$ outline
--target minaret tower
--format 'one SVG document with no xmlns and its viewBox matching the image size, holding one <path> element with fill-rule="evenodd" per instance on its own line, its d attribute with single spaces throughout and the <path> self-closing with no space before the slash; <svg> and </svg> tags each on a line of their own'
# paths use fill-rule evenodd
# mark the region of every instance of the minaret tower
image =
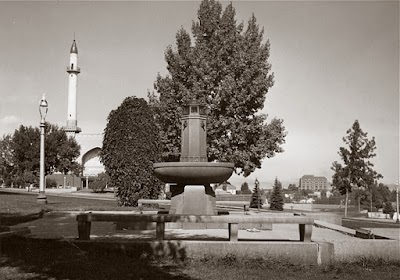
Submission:
<svg viewBox="0 0 400 280">
<path fill-rule="evenodd" d="M 81 132 L 81 129 L 77 125 L 77 77 L 80 72 L 80 68 L 78 66 L 78 51 L 75 39 L 74 38 L 70 51 L 70 62 L 68 68 L 67 66 L 67 71 L 69 75 L 68 101 L 68 110 L 67 123 L 64 129 L 66 132 L 68 137 L 72 136 L 75 137 L 75 134 Z"/>
</svg>

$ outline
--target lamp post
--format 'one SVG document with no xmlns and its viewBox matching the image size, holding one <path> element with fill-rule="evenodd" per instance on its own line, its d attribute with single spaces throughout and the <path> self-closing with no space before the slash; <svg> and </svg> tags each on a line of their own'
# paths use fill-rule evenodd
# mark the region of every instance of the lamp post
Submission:
<svg viewBox="0 0 400 280">
<path fill-rule="evenodd" d="M 47 114 L 48 108 L 48 104 L 45 98 L 45 94 L 43 94 L 43 96 L 39 104 L 39 110 L 41 119 L 40 122 L 40 177 L 39 194 L 37 198 L 37 202 L 42 204 L 46 204 L 47 202 L 47 198 L 45 194 L 45 185 L 44 174 L 45 170 L 44 169 L 45 153 L 44 148 L 45 150 L 45 119 Z"/>
<path fill-rule="evenodd" d="M 397 212 L 396 215 L 397 213 L 396 218 L 396 223 L 400 223 L 399 218 L 400 213 L 399 212 L 399 181 L 396 181 L 396 208 Z"/>
</svg>

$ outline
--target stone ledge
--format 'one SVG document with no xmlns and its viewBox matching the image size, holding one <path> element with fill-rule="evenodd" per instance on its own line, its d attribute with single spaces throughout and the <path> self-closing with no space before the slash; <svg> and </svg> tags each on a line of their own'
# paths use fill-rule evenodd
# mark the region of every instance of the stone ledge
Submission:
<svg viewBox="0 0 400 280">
<path fill-rule="evenodd" d="M 229 243 L 222 241 L 177 241 L 173 240 L 167 241 L 142 241 L 138 242 L 126 241 L 113 241 L 73 241 L 78 246 L 89 246 L 89 244 L 95 242 L 97 245 L 104 246 L 104 250 L 120 250 L 126 252 L 133 252 L 138 255 L 145 254 L 153 255 L 159 257 L 183 259 L 189 258 L 196 259 L 203 258 L 208 256 L 217 257 L 224 257 L 228 255 L 233 255 L 239 258 L 262 258 L 266 259 L 275 258 L 298 264 L 324 264 L 333 261 L 333 244 L 327 242 L 315 243 L 293 242 L 267 242 L 247 241 L 236 243 Z"/>
<path fill-rule="evenodd" d="M 335 260 L 342 261 L 353 261 L 357 260 L 361 258 L 381 258 L 385 260 L 391 260 L 400 261 L 400 243 L 398 240 L 360 239 L 356 239 L 354 240 L 339 240 L 335 241 L 335 246 L 334 250 Z"/>
</svg>

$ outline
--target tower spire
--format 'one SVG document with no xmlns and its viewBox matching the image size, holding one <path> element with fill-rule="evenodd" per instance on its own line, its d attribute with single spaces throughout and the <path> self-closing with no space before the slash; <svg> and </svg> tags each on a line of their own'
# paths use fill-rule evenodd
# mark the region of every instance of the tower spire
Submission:
<svg viewBox="0 0 400 280">
<path fill-rule="evenodd" d="M 74 38 L 70 51 L 70 53 L 74 53 L 78 54 L 78 51 L 75 39 Z"/>
<path fill-rule="evenodd" d="M 67 72 L 69 75 L 68 101 L 68 108 L 67 123 L 64 129 L 68 136 L 74 136 L 82 130 L 77 126 L 77 77 L 80 72 L 80 68 L 78 66 L 78 50 L 76 45 L 75 37 L 74 39 L 71 47 L 70 54 L 70 62 L 67 68 Z"/>
</svg>

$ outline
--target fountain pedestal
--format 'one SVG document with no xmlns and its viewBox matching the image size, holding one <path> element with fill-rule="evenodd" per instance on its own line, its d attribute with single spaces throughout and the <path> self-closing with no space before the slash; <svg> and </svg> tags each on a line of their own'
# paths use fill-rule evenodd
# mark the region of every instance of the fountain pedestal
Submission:
<svg viewBox="0 0 400 280">
<path fill-rule="evenodd" d="M 210 184 L 213 183 L 221 183 L 229 179 L 233 171 L 234 165 L 230 163 L 191 162 L 168 162 L 164 163 L 154 163 L 154 174 L 162 181 L 171 184 L 170 190 L 172 194 L 171 203 L 169 214 L 181 214 L 218 215 L 215 205 L 215 193 Z"/>
<path fill-rule="evenodd" d="M 205 187 L 200 185 L 187 185 L 185 190 L 185 186 L 180 185 L 176 185 L 171 188 L 184 189 L 182 193 L 171 197 L 171 206 L 169 214 L 176 214 L 199 215 L 216 215 L 218 214 L 215 208 L 216 205 L 215 196 L 209 195 L 205 193 Z M 210 189 L 212 188 L 208 186 Z"/>
<path fill-rule="evenodd" d="M 181 155 L 180 162 L 176 162 L 154 163 L 154 173 L 161 181 L 171 184 L 171 206 L 169 214 L 204 215 L 217 215 L 215 197 L 215 193 L 209 184 L 216 183 L 221 183 L 229 179 L 232 174 L 234 167 L 234 163 L 229 163 L 207 162 L 206 145 L 206 120 L 205 107 L 201 105 L 196 101 L 192 101 L 189 105 L 184 107 L 183 115 L 181 119 L 182 130 L 181 137 Z"/>
</svg>

